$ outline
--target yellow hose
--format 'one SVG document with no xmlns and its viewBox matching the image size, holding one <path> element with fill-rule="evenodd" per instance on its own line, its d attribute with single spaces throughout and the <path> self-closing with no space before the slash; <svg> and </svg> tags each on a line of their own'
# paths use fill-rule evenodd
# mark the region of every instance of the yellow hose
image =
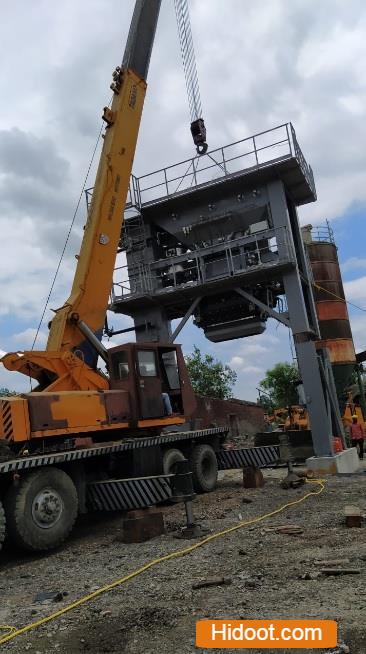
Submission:
<svg viewBox="0 0 366 654">
<path fill-rule="evenodd" d="M 181 557 L 186 555 L 214 540 L 245 527 L 262 521 L 278 514 L 288 508 L 299 504 L 311 496 L 318 495 L 325 490 L 325 480 L 306 480 L 307 483 L 316 484 L 320 487 L 318 490 L 311 491 L 297 500 L 291 501 L 269 513 L 246 521 L 242 521 L 235 525 L 220 532 L 213 534 L 194 544 L 151 561 L 134 571 L 108 584 L 89 594 L 82 597 L 70 604 L 49 615 L 18 629 L 18 628 L 6 625 L 0 625 L 0 631 L 9 631 L 2 637 L 0 637 L 0 645 L 10 641 L 19 636 L 58 618 L 72 610 L 101 595 L 123 584 L 153 567 L 157 565 L 175 558 Z"/>
</svg>

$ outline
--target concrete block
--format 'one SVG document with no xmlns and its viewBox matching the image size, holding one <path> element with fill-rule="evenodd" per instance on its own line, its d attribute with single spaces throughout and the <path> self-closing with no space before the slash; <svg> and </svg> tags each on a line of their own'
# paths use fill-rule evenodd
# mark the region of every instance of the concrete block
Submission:
<svg viewBox="0 0 366 654">
<path fill-rule="evenodd" d="M 264 480 L 263 475 L 260 469 L 255 467 L 247 467 L 243 469 L 243 484 L 244 488 L 258 488 L 264 486 Z"/>
<path fill-rule="evenodd" d="M 360 528 L 362 519 L 361 511 L 359 507 L 352 505 L 348 505 L 344 507 L 345 522 L 347 528 Z"/>
<path fill-rule="evenodd" d="M 162 512 L 149 509 L 145 510 L 132 511 L 128 513 L 126 518 L 123 519 L 123 528 L 122 535 L 116 539 L 125 543 L 133 543 L 144 542 L 165 533 L 164 521 Z"/>
<path fill-rule="evenodd" d="M 306 460 L 306 467 L 320 476 L 330 474 L 351 474 L 356 472 L 360 469 L 360 464 L 357 452 L 355 448 L 350 448 L 332 456 L 316 457 L 311 457 Z"/>
</svg>

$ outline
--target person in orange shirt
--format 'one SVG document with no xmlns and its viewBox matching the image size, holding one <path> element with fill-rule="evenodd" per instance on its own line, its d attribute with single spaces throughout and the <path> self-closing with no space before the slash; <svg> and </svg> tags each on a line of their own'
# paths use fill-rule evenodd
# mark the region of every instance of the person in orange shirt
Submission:
<svg viewBox="0 0 366 654">
<path fill-rule="evenodd" d="M 349 435 L 351 443 L 351 447 L 355 447 L 358 451 L 360 460 L 363 460 L 365 431 L 362 425 L 358 423 L 358 419 L 357 415 L 352 415 L 352 423 L 349 429 Z"/>
</svg>

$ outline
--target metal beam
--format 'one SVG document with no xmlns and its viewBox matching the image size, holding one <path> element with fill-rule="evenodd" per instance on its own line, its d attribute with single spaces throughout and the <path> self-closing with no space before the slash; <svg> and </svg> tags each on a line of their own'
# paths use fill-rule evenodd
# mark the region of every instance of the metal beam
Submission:
<svg viewBox="0 0 366 654">
<path fill-rule="evenodd" d="M 184 316 L 173 333 L 171 337 L 171 342 L 173 343 L 180 332 L 183 328 L 194 311 L 198 305 L 202 298 L 203 297 L 197 297 L 192 303 Z"/>
<path fill-rule="evenodd" d="M 336 435 L 341 437 L 344 448 L 346 448 L 345 433 L 343 424 L 340 412 L 332 370 L 328 352 L 326 348 L 321 348 L 319 356 L 319 364 L 321 375 L 329 400 L 331 411 L 331 427 L 333 430 L 333 424 Z"/>
<path fill-rule="evenodd" d="M 122 67 L 126 69 L 131 69 L 142 79 L 146 80 L 148 71 L 153 44 L 160 10 L 161 0 L 136 0 L 134 11 L 129 32 L 122 63 Z"/>
<path fill-rule="evenodd" d="M 314 340 L 314 327 L 317 328 L 314 301 L 311 288 L 302 284 L 298 267 L 283 274 L 283 283 L 289 311 L 289 317 L 295 345 L 298 363 L 306 397 L 306 404 L 309 415 L 315 456 L 333 456 L 333 435 L 330 426 L 319 365 Z M 267 187 L 274 229 L 286 225 L 290 241 L 293 245 L 293 234 L 298 221 L 296 211 L 296 207 L 292 206 L 293 224 L 291 223 L 288 208 L 292 201 L 286 199 L 285 187 L 280 179 L 270 182 Z M 302 243 L 300 238 L 297 243 L 297 256 L 299 261 L 299 251 L 301 250 L 301 260 L 307 266 Z M 283 246 L 280 242 L 278 246 L 279 251 Z M 303 273 L 308 271 L 304 267 Z M 305 298 L 305 291 L 309 292 Z"/>
<path fill-rule="evenodd" d="M 255 305 L 286 326 L 290 328 L 290 321 L 279 313 L 246 291 L 245 291 L 240 288 L 235 288 L 235 291 L 250 302 Z"/>
</svg>

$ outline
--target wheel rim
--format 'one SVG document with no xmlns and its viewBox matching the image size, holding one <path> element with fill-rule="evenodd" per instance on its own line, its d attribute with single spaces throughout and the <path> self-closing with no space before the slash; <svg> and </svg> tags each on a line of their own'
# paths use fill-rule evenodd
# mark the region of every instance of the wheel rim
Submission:
<svg viewBox="0 0 366 654">
<path fill-rule="evenodd" d="M 32 504 L 32 516 L 34 521 L 37 526 L 43 529 L 47 529 L 51 528 L 59 521 L 64 509 L 64 504 L 62 499 L 58 492 L 51 488 L 46 488 L 39 492 L 35 497 Z"/>
</svg>

